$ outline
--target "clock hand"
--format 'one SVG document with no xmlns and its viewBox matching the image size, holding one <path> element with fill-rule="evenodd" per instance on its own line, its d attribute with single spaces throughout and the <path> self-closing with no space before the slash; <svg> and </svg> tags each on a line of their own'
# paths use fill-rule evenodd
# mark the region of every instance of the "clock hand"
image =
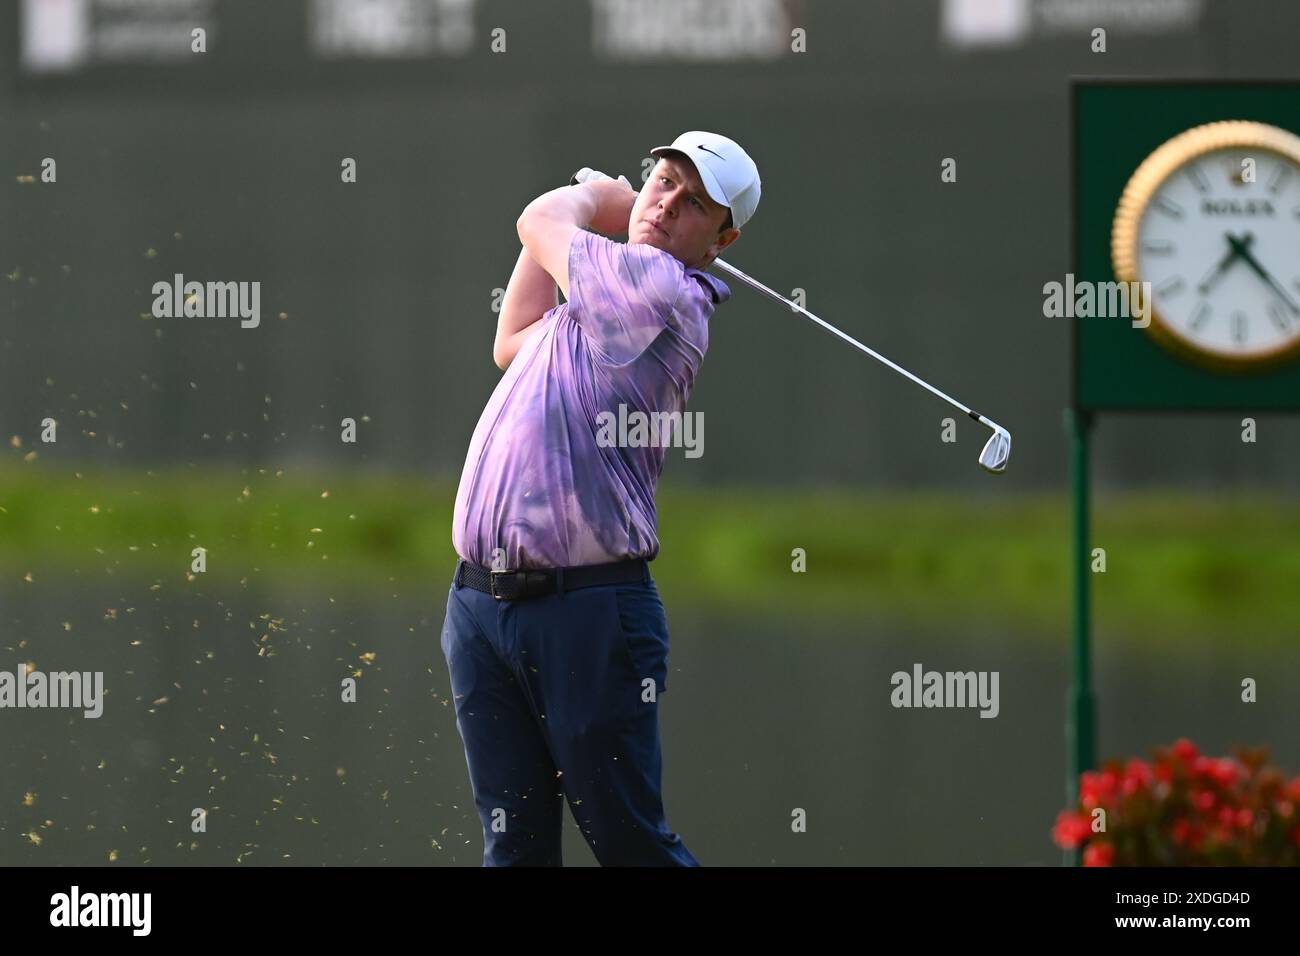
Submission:
<svg viewBox="0 0 1300 956">
<path fill-rule="evenodd" d="M 1233 236 L 1229 233 L 1224 234 L 1229 243 L 1229 250 L 1211 272 L 1198 286 L 1198 291 L 1204 295 L 1240 254 L 1238 249 L 1233 243 Z M 1253 236 L 1247 232 L 1245 243 L 1253 242 Z"/>
<path fill-rule="evenodd" d="M 1293 314 L 1300 315 L 1300 308 L 1291 299 L 1285 290 L 1272 275 L 1268 273 L 1249 251 L 1248 246 L 1253 237 L 1252 233 L 1245 233 L 1245 242 L 1229 236 L 1228 241 L 1253 270 L 1271 287 L 1286 304 Z"/>
</svg>

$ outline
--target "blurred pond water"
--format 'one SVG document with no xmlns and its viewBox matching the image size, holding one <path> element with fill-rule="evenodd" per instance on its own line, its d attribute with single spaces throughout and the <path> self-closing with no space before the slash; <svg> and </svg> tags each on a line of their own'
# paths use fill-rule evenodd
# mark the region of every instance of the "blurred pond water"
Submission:
<svg viewBox="0 0 1300 956">
<path fill-rule="evenodd" d="M 179 587 L 37 569 L 31 579 L 0 583 L 0 672 L 30 661 L 43 671 L 104 671 L 103 716 L 87 720 L 79 710 L 0 709 L 0 865 L 334 865 L 480 865 L 482 846 L 439 642 L 447 584 L 439 580 L 421 594 L 404 585 L 363 597 L 249 583 L 226 590 L 198 581 Z M 678 604 L 664 592 L 672 633 L 669 690 L 661 700 L 668 821 L 705 865 L 1056 865 L 1061 859 L 1048 834 L 1064 794 L 1068 630 L 1048 635 L 1009 631 L 994 620 L 973 620 L 962 629 L 910 627 L 868 615 L 813 622 L 796 615 L 738 615 Z M 1227 752 L 1232 743 L 1267 744 L 1285 771 L 1300 772 L 1300 727 L 1283 705 L 1300 677 L 1297 655 L 1246 646 L 1212 635 L 1187 635 L 1177 654 L 1143 648 L 1141 636 L 1100 628 L 1096 641 L 1102 756 L 1139 754 L 1186 734 L 1209 752 Z M 999 671 L 999 711 L 996 719 L 980 719 L 978 709 L 895 709 L 890 676 L 917 664 L 931 671 Z M 594 859 L 565 809 L 565 864 L 594 866 Z M 1259 682 L 1259 703 L 1240 702 L 1240 680 L 1249 675 Z M 356 674 L 359 699 L 342 703 L 340 681 Z M 206 808 L 206 832 L 191 832 L 193 809 Z M 807 812 L 807 832 L 792 832 L 794 809 Z"/>
</svg>

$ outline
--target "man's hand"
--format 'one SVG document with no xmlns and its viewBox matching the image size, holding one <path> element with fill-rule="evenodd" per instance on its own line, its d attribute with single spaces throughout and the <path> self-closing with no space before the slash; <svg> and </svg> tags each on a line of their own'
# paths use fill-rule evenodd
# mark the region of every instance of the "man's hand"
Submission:
<svg viewBox="0 0 1300 956">
<path fill-rule="evenodd" d="M 588 167 L 584 167 L 571 176 L 570 185 L 594 181 L 608 180 L 613 178 L 601 172 Z M 622 182 L 631 188 L 630 184 L 624 176 L 620 175 L 617 180 Z"/>
</svg>

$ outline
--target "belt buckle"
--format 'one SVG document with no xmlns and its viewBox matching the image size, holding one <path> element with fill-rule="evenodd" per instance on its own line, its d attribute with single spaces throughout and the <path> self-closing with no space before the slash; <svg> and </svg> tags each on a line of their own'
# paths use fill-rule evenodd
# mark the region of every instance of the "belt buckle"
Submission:
<svg viewBox="0 0 1300 956">
<path fill-rule="evenodd" d="M 511 574 L 517 573 L 513 570 L 503 569 L 504 570 L 490 569 L 489 588 L 489 592 L 494 599 L 499 601 L 506 599 L 504 595 L 498 594 L 496 588 L 498 575 Z"/>
</svg>

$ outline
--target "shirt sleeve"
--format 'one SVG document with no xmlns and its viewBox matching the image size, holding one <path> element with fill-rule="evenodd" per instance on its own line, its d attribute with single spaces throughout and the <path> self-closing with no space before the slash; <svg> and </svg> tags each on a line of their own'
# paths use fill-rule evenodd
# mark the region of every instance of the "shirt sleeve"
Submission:
<svg viewBox="0 0 1300 956">
<path fill-rule="evenodd" d="M 678 261 L 669 254 L 651 245 L 619 243 L 580 228 L 572 241 L 569 259 L 570 315 L 583 331 L 595 351 L 609 364 L 623 365 L 629 363 L 642 353 L 668 325 L 683 285 L 684 271 Z"/>
</svg>

